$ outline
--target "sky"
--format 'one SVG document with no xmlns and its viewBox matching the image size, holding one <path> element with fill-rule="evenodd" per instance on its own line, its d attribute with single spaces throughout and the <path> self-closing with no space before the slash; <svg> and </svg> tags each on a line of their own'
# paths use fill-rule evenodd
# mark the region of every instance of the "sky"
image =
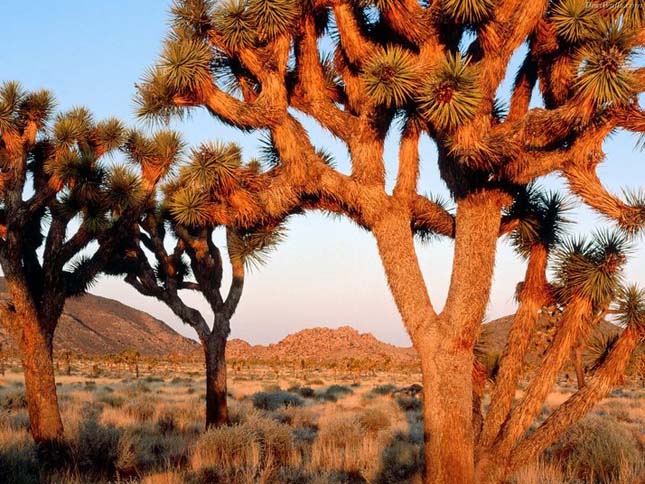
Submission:
<svg viewBox="0 0 645 484">
<path fill-rule="evenodd" d="M 0 81 L 18 80 L 28 89 L 46 88 L 54 91 L 60 111 L 79 105 L 90 107 L 98 119 L 114 116 L 129 124 L 147 128 L 135 119 L 133 97 L 136 83 L 157 58 L 168 26 L 170 0 L 114 0 L 107 2 L 80 0 L 31 0 L 27 2 L 0 0 L 4 23 L 0 33 Z M 267 265 L 248 274 L 243 298 L 232 322 L 232 336 L 257 344 L 272 343 L 297 330 L 311 327 L 351 325 L 361 332 L 371 332 L 380 339 L 398 345 L 410 344 L 388 288 L 373 237 L 348 221 L 315 213 L 293 218 L 288 225 L 288 237 L 271 256 Z M 608 159 L 598 170 L 607 187 L 619 193 L 622 188 L 642 189 L 645 185 L 645 154 L 634 149 L 636 138 L 628 133 L 616 133 L 604 146 Z M 524 264 L 503 239 L 499 244 L 495 274 L 487 318 L 491 320 L 512 313 L 515 284 L 523 278 Z M 224 126 L 202 111 L 198 111 L 188 120 L 172 124 L 191 146 L 209 140 L 233 141 L 241 146 L 246 159 L 258 154 L 258 138 Z M 441 309 L 446 297 L 452 261 L 452 242 L 442 240 L 418 245 L 418 256 L 434 306 Z M 194 337 L 192 329 L 184 325 L 160 302 L 140 295 L 117 277 L 103 277 L 90 292 L 115 299 L 160 318 L 185 335 Z M 447 192 L 437 173 L 436 152 L 430 139 L 422 139 L 420 192 L 447 196 Z M 302 118 L 314 144 L 333 152 L 341 172 L 349 169 L 346 150 L 310 120 Z M 627 278 L 645 285 L 645 245 L 642 238 L 635 242 L 634 255 L 627 268 Z M 577 205 L 574 217 L 578 223 L 572 230 L 578 233 L 588 233 L 607 223 L 587 208 Z M 397 136 L 394 132 L 388 138 L 385 151 L 386 165 L 390 174 L 396 169 Z M 522 52 L 517 52 L 499 94 L 505 97 Z M 551 189 L 563 189 L 563 182 L 555 176 L 549 176 L 540 183 Z M 207 306 L 192 293 L 186 300 L 208 314 Z M 222 233 L 217 235 L 217 241 L 223 243 Z"/>
</svg>

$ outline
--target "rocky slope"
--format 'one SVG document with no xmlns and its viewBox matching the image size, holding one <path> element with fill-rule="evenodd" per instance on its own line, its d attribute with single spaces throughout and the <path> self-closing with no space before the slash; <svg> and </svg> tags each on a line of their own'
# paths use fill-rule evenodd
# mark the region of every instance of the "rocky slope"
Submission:
<svg viewBox="0 0 645 484">
<path fill-rule="evenodd" d="M 407 366 L 416 364 L 416 355 L 413 349 L 400 347 L 385 343 L 377 339 L 370 333 L 360 333 L 348 325 L 335 329 L 321 327 L 302 330 L 288 336 L 277 343 L 265 346 L 261 345 L 251 345 L 245 341 L 237 339 L 230 340 L 227 346 L 227 357 L 232 360 L 266 363 L 284 362 L 289 363 L 299 363 L 303 361 L 309 364 L 320 364 L 329 365 L 354 362 L 368 365 L 372 363 L 387 366 Z"/>
<path fill-rule="evenodd" d="M 68 300 L 54 339 L 54 352 L 67 350 L 84 355 L 102 355 L 118 353 L 127 349 L 133 349 L 146 356 L 162 356 L 171 353 L 181 353 L 188 354 L 194 351 L 199 345 L 191 340 L 180 335 L 164 323 L 146 313 L 135 309 L 114 300 L 89 294 L 84 296 Z M 14 349 L 13 340 L 0 328 L 0 340 L 5 348 Z M 0 278 L 0 299 L 7 298 L 5 280 Z"/>
</svg>

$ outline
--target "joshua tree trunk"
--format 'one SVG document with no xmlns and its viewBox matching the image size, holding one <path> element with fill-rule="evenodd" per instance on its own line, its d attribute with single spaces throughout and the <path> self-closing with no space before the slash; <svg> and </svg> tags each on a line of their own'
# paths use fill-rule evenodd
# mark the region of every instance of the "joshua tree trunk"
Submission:
<svg viewBox="0 0 645 484">
<path fill-rule="evenodd" d="M 579 341 L 574 350 L 574 364 L 576 375 L 577 381 L 577 385 L 578 389 L 584 388 L 585 382 L 585 375 L 583 361 L 583 345 L 581 341 Z"/>
<path fill-rule="evenodd" d="M 424 453 L 425 459 L 424 484 L 441 483 L 469 484 L 475 481 L 473 415 L 473 383 L 472 379 L 474 360 L 473 347 L 483 318 L 489 295 L 500 223 L 500 199 L 493 192 L 468 196 L 461 200 L 457 215 L 455 256 L 448 298 L 442 314 L 436 314 L 429 298 L 415 251 L 410 227 L 404 216 L 396 213 L 385 213 L 373 229 L 381 258 L 395 302 L 421 360 L 424 395 Z"/>
<path fill-rule="evenodd" d="M 59 411 L 52 354 L 53 348 L 53 331 L 46 330 L 47 326 L 34 319 L 29 319 L 24 322 L 20 343 L 25 382 L 31 433 L 36 442 L 43 442 L 63 439 L 63 425 Z"/>
<path fill-rule="evenodd" d="M 205 354 L 206 370 L 206 428 L 219 427 L 228 423 L 227 390 L 227 373 L 225 355 L 226 341 L 226 337 L 214 331 L 203 345 Z"/>
</svg>

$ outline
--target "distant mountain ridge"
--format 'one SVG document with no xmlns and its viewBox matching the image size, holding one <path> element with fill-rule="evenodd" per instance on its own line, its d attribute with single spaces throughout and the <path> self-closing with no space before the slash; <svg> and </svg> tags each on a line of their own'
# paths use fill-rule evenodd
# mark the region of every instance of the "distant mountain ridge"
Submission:
<svg viewBox="0 0 645 484">
<path fill-rule="evenodd" d="M 199 347 L 196 342 L 180 335 L 163 322 L 142 311 L 137 310 L 118 301 L 90 294 L 68 300 L 54 337 L 54 352 L 69 351 L 90 356 L 97 356 L 118 353 L 127 349 L 133 349 L 146 356 L 164 356 L 171 353 L 189 354 Z M 0 340 L 5 348 L 15 349 L 13 339 L 0 328 Z M 7 299 L 5 278 L 0 278 L 0 299 Z"/>
</svg>

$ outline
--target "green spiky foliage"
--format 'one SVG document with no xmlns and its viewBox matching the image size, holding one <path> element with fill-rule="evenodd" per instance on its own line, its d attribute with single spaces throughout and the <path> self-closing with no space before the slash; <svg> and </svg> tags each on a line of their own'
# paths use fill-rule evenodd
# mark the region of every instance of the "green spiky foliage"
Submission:
<svg viewBox="0 0 645 484">
<path fill-rule="evenodd" d="M 618 334 L 614 334 L 608 335 L 604 334 L 591 339 L 587 345 L 587 355 L 585 359 L 585 365 L 592 371 L 593 371 L 603 364 L 611 352 L 619 336 Z"/>
<path fill-rule="evenodd" d="M 630 242 L 624 234 L 617 232 L 599 231 L 590 240 L 578 239 L 565 240 L 557 249 L 555 253 L 555 277 L 558 300 L 565 305 L 575 297 L 590 301 L 594 308 L 601 309 L 606 309 L 620 289 L 623 279 L 623 267 L 630 250 Z"/>
<path fill-rule="evenodd" d="M 210 203 L 208 193 L 199 188 L 185 187 L 174 193 L 172 198 L 168 204 L 168 208 L 172 216 L 180 224 L 192 227 L 208 224 L 210 220 Z"/>
<path fill-rule="evenodd" d="M 583 0 L 561 0 L 554 7 L 551 17 L 558 36 L 568 43 L 573 44 L 592 38 L 597 30 L 598 21 L 597 10 L 592 6 L 590 2 Z"/>
<path fill-rule="evenodd" d="M 430 76 L 430 80 L 422 87 L 419 98 L 420 103 L 419 107 L 424 117 L 444 129 L 452 130 L 473 117 L 481 99 L 481 94 L 477 85 L 477 78 L 473 69 L 469 64 L 469 59 L 458 54 L 448 54 L 445 60 Z"/>
<path fill-rule="evenodd" d="M 171 7 L 171 13 L 173 17 L 174 28 L 173 31 L 176 36 L 180 38 L 206 38 L 209 32 L 212 28 L 212 18 L 213 2 L 206 0 L 176 0 Z"/>
<path fill-rule="evenodd" d="M 281 227 L 267 229 L 247 232 L 242 232 L 228 231 L 227 236 L 227 250 L 231 258 L 242 262 L 248 268 L 257 268 L 266 264 L 270 253 L 285 239 L 285 230 Z"/>
<path fill-rule="evenodd" d="M 539 244 L 549 251 L 562 242 L 567 226 L 570 222 L 566 217 L 566 213 L 572 208 L 571 204 L 564 196 L 557 192 L 545 192 L 536 185 L 529 185 L 517 194 L 508 214 L 510 218 L 519 220 L 517 226 L 510 235 L 511 242 L 518 253 L 523 257 L 528 257 L 532 248 Z"/>
<path fill-rule="evenodd" d="M 401 107 L 409 101 L 417 91 L 419 83 L 419 76 L 416 64 L 411 54 L 404 49 L 397 46 L 388 46 L 370 59 L 364 67 L 362 76 L 368 95 L 373 99 L 375 103 L 384 105 L 388 107 Z"/>
<path fill-rule="evenodd" d="M 210 66 L 212 61 L 213 55 L 212 51 L 206 42 L 189 39 L 183 39 L 179 40 L 167 42 L 161 56 L 160 66 L 164 80 L 168 87 L 176 92 L 189 91 L 197 89 L 202 85 L 211 79 L 211 75 Z"/>
<path fill-rule="evenodd" d="M 466 24 L 478 24 L 489 18 L 495 6 L 495 0 L 447 0 L 443 2 L 443 7 L 445 14 L 459 23 Z"/>
<path fill-rule="evenodd" d="M 631 42 L 634 32 L 622 24 L 605 22 L 601 22 L 597 32 L 592 39 L 578 50 L 577 56 L 580 61 L 579 73 L 574 87 L 581 96 L 592 101 L 597 106 L 603 107 L 609 104 L 620 105 L 626 104 L 632 100 L 639 87 L 630 67 L 633 54 Z"/>
<path fill-rule="evenodd" d="M 300 14 L 299 0 L 250 0 L 248 8 L 248 13 L 254 21 L 259 32 L 259 40 L 264 41 L 269 41 L 289 31 Z"/>
<path fill-rule="evenodd" d="M 645 290 L 632 283 L 631 285 L 621 288 L 614 302 L 614 310 L 616 317 L 616 322 L 620 325 L 624 327 L 632 326 L 638 328 L 645 328 Z"/>
<path fill-rule="evenodd" d="M 222 37 L 224 43 L 229 49 L 234 50 L 252 46 L 257 41 L 257 33 L 255 21 L 249 12 L 247 0 L 224 0 L 216 9 L 214 17 L 214 29 L 216 33 Z"/>
</svg>

